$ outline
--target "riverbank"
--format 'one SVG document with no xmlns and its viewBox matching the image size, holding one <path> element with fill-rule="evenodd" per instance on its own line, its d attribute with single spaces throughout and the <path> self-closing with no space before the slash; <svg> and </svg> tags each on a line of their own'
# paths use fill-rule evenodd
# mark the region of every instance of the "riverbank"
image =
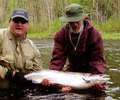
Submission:
<svg viewBox="0 0 120 100">
<path fill-rule="evenodd" d="M 120 33 L 102 33 L 101 35 L 104 41 L 105 40 L 120 40 Z M 47 34 L 43 33 L 45 34 L 41 33 L 34 33 L 32 34 L 28 34 L 28 38 L 39 38 L 37 39 L 49 38 L 47 39 L 52 38 L 50 39 L 54 38 L 54 34 L 49 34 L 45 33 Z"/>
<path fill-rule="evenodd" d="M 120 40 L 120 33 L 105 33 L 101 34 L 101 35 L 104 41 L 105 40 Z"/>
</svg>

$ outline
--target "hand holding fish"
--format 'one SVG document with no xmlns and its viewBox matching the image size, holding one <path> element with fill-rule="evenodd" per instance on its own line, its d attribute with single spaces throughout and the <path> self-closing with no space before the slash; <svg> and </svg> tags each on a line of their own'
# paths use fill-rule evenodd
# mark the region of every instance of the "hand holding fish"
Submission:
<svg viewBox="0 0 120 100">
<path fill-rule="evenodd" d="M 46 78 L 42 80 L 41 84 L 44 86 L 48 86 L 48 87 L 55 84 L 50 83 L 48 79 L 47 80 Z M 72 88 L 68 86 L 64 86 L 66 87 L 62 87 L 62 88 L 58 90 L 61 92 L 69 92 L 73 89 Z"/>
<path fill-rule="evenodd" d="M 41 84 L 44 86 L 51 86 L 52 85 L 47 78 L 46 78 L 42 80 Z"/>
<path fill-rule="evenodd" d="M 96 82 L 96 83 L 93 84 L 91 88 L 93 89 L 102 90 L 105 88 L 106 83 L 101 84 Z"/>
<path fill-rule="evenodd" d="M 98 90 L 103 90 L 105 87 L 106 83 L 102 84 L 98 83 L 94 83 L 92 86 L 92 87 L 89 88 L 93 89 Z M 64 87 L 63 87 L 58 91 L 63 92 L 68 92 L 72 91 L 72 87 L 66 86 Z"/>
<path fill-rule="evenodd" d="M 72 88 L 68 86 L 64 86 L 66 87 L 63 87 L 58 91 L 63 92 L 68 92 L 72 91 Z"/>
<path fill-rule="evenodd" d="M 18 85 L 25 85 L 23 86 L 28 85 L 33 85 L 34 83 L 33 84 L 31 80 L 27 80 L 24 76 L 24 74 L 20 72 L 16 72 L 12 70 L 8 70 L 8 71 L 5 76 L 5 78 L 13 82 Z"/>
</svg>

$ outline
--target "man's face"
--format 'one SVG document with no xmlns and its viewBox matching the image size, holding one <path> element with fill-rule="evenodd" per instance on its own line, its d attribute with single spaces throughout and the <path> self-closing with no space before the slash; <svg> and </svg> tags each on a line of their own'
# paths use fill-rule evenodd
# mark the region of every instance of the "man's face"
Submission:
<svg viewBox="0 0 120 100">
<path fill-rule="evenodd" d="M 69 24 L 74 32 L 78 32 L 80 28 L 83 23 L 83 21 L 79 21 L 75 22 L 69 22 Z"/>
<path fill-rule="evenodd" d="M 10 27 L 12 31 L 15 36 L 20 38 L 24 38 L 27 32 L 28 23 L 29 22 L 24 19 L 20 17 L 15 17 L 17 18 L 10 19 L 9 24 L 10 22 Z"/>
</svg>

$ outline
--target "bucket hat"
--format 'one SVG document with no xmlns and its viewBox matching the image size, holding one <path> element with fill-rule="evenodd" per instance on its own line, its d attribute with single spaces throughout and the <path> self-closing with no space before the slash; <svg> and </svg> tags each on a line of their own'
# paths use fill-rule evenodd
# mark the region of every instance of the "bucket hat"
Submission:
<svg viewBox="0 0 120 100">
<path fill-rule="evenodd" d="M 71 4 L 67 6 L 66 9 L 66 15 L 67 16 L 58 18 L 63 22 L 75 22 L 80 21 L 86 18 L 89 14 L 84 14 L 83 11 L 82 6 L 78 4 Z"/>
</svg>

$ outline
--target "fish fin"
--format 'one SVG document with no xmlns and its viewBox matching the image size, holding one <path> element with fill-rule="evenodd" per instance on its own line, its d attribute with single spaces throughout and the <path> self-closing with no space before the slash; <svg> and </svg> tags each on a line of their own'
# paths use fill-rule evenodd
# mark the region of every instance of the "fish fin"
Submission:
<svg viewBox="0 0 120 100">
<path fill-rule="evenodd" d="M 90 82 L 90 80 L 86 80 L 85 78 L 81 78 L 88 83 Z"/>
<path fill-rule="evenodd" d="M 84 77 L 81 78 L 88 83 L 90 82 L 92 82 Z M 87 76 L 84 74 L 83 72 L 83 76 Z M 90 75 L 89 74 L 89 76 L 90 76 Z"/>
<path fill-rule="evenodd" d="M 43 81 L 39 79 L 38 79 L 34 79 L 31 81 L 35 84 L 39 84 Z"/>
</svg>

